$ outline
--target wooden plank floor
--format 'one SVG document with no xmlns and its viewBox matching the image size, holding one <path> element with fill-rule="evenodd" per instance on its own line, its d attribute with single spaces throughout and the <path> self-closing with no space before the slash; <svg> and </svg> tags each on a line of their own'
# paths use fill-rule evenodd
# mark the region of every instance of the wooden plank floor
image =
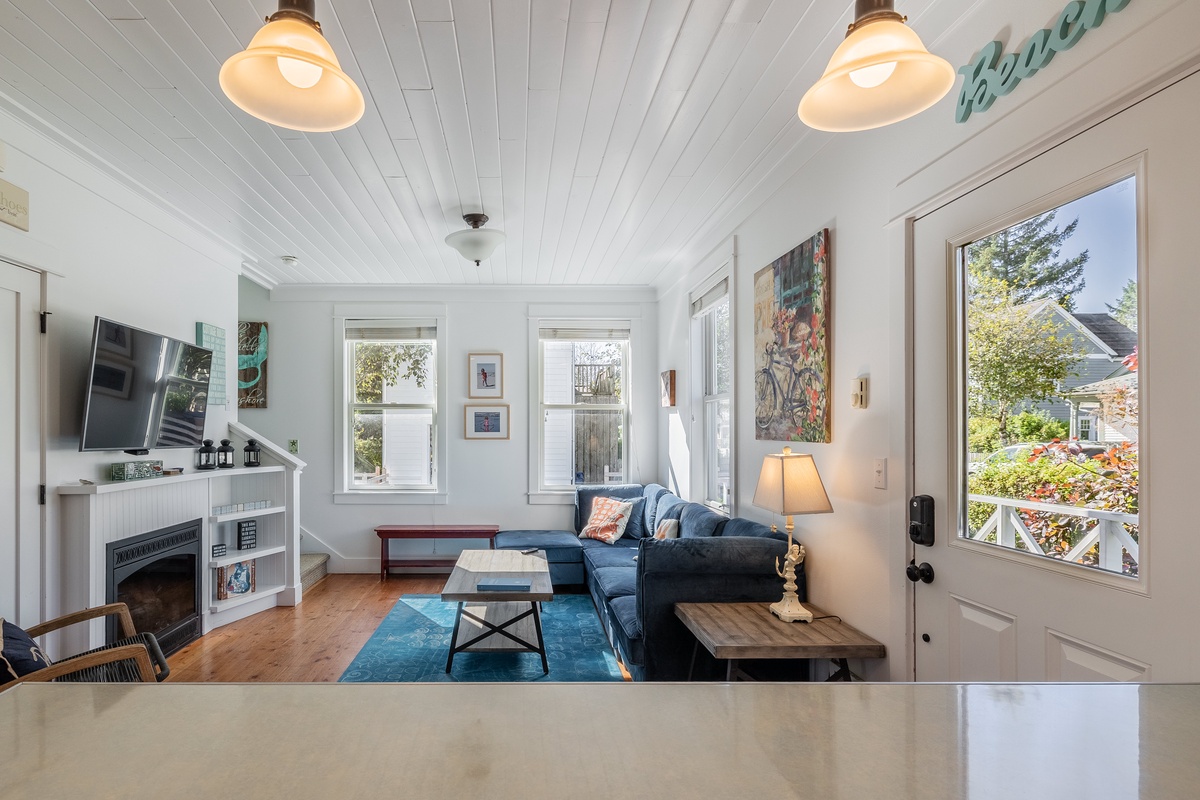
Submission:
<svg viewBox="0 0 1200 800">
<path fill-rule="evenodd" d="M 214 630 L 170 657 L 170 682 L 336 682 L 400 596 L 406 594 L 440 594 L 446 575 L 393 575 L 383 583 L 377 574 L 331 574 L 304 594 L 303 602 L 297 607 L 277 607 Z"/>
</svg>

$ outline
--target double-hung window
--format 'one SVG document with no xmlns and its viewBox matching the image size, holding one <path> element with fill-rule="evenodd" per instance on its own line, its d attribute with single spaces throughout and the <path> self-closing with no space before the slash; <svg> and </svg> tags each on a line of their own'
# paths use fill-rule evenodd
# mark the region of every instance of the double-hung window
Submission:
<svg viewBox="0 0 1200 800">
<path fill-rule="evenodd" d="M 438 327 L 435 319 L 348 319 L 344 320 L 345 410 L 343 425 L 344 489 L 351 492 L 432 492 L 438 489 L 439 424 L 442 420 L 438 400 Z"/>
<path fill-rule="evenodd" d="M 599 323 L 594 327 L 543 323 L 538 327 L 539 377 L 538 484 L 541 491 L 565 491 L 577 484 L 615 483 L 628 482 L 628 397 L 629 323 Z"/>
<path fill-rule="evenodd" d="M 727 278 L 723 279 L 692 301 L 692 311 L 698 333 L 698 355 L 701 361 L 702 421 L 703 494 L 705 504 L 728 510 L 732 492 L 732 427 L 731 422 L 732 342 Z"/>
</svg>

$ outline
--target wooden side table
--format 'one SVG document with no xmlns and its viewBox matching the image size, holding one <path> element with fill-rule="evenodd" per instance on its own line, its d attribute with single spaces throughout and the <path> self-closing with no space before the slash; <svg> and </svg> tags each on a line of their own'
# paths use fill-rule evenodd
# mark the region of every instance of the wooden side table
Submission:
<svg viewBox="0 0 1200 800">
<path fill-rule="evenodd" d="M 457 555 L 437 558 L 418 558 L 392 559 L 389 555 L 389 540 L 394 539 L 456 539 L 479 538 L 488 539 L 488 549 L 494 549 L 494 537 L 499 531 L 499 525 L 444 525 L 381 525 L 374 529 L 381 542 L 380 559 L 380 567 L 381 581 L 386 581 L 389 569 L 393 567 L 416 566 L 442 566 L 453 568 Z"/>
<path fill-rule="evenodd" d="M 689 675 L 691 679 L 699 646 L 703 645 L 715 658 L 726 660 L 726 681 L 738 673 L 737 664 L 740 659 L 793 659 L 826 658 L 834 660 L 840 668 L 827 680 L 852 680 L 847 658 L 884 658 L 887 652 L 884 645 L 844 622 L 831 619 L 815 619 L 812 623 L 784 622 L 771 614 L 767 603 L 680 603 L 675 605 L 675 613 L 696 638 Z M 828 615 L 825 611 L 810 603 L 804 603 L 817 618 Z"/>
</svg>

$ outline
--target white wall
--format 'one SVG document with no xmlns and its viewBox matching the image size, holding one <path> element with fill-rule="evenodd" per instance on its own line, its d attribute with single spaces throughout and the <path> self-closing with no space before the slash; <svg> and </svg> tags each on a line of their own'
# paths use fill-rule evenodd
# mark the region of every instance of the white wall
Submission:
<svg viewBox="0 0 1200 800">
<path fill-rule="evenodd" d="M 659 312 L 660 369 L 679 368 L 679 396 L 692 397 L 691 361 L 687 295 L 735 252 L 735 361 L 737 482 L 735 513 L 767 523 L 779 521 L 750 503 L 762 458 L 783 444 L 754 440 L 753 374 L 761 365 L 761 354 L 753 352 L 752 274 L 825 226 L 832 232 L 831 373 L 832 442 L 828 444 L 792 444 L 794 450 L 813 453 L 834 507 L 834 514 L 796 519 L 806 551 L 810 598 L 888 645 L 888 661 L 861 663 L 868 679 L 911 677 L 910 587 L 902 572 L 910 556 L 906 533 L 906 501 L 909 491 L 906 325 L 904 216 L 930 209 L 1034 152 L 1042 151 L 1062 131 L 1200 56 L 1193 32 L 1200 21 L 1200 3 L 1144 0 L 1109 18 L 1071 50 L 963 126 L 954 123 L 955 90 L 934 108 L 919 117 L 876 131 L 836 135 L 807 132 L 797 124 L 789 168 L 763 177 L 764 194 L 705 229 L 687 248 L 687 275 L 662 291 Z M 1019 0 L 988 4 L 929 3 L 911 21 L 929 47 L 958 66 L 971 60 L 979 47 L 997 38 L 1009 53 L 1056 18 L 1064 4 L 1058 0 Z M 660 477 L 675 476 L 686 490 L 692 449 L 689 407 L 664 412 L 660 435 Z M 850 404 L 851 378 L 870 377 L 870 408 L 855 411 Z M 889 458 L 889 484 L 886 490 L 873 489 L 873 458 Z M 1195 109 L 1180 110 L 1180 124 L 1196 125 Z M 916 269 L 940 269 L 942 264 L 918 264 Z"/>
<path fill-rule="evenodd" d="M 240 411 L 239 421 L 277 442 L 299 439 L 299 457 L 308 463 L 302 476 L 300 518 L 306 535 L 301 547 L 306 551 L 330 552 L 333 571 L 370 573 L 378 570 L 379 541 L 372 531 L 376 525 L 433 523 L 498 524 L 503 529 L 571 528 L 572 506 L 528 503 L 530 375 L 528 325 L 530 306 L 554 306 L 556 316 L 586 315 L 596 304 L 628 305 L 643 321 L 632 342 L 634 425 L 630 464 L 633 480 L 655 480 L 657 387 L 653 292 L 648 289 L 603 290 L 536 287 L 370 287 L 286 287 L 269 292 L 243 279 L 241 283 L 240 319 L 269 322 L 268 408 Z M 438 302 L 447 306 L 448 390 L 447 504 L 334 504 L 334 428 L 340 387 L 333 374 L 334 356 L 333 307 L 352 303 Z M 509 440 L 466 440 L 463 435 L 464 404 L 468 402 L 468 356 L 472 352 L 504 353 L 504 403 L 511 407 Z M 450 553 L 479 542 L 410 541 L 392 543 L 393 554 Z"/>
<path fill-rule="evenodd" d="M 0 135 L 7 147 L 7 164 L 2 178 L 27 190 L 30 196 L 30 232 L 0 225 L 0 256 L 50 273 L 44 303 L 51 315 L 46 345 L 46 482 L 49 488 L 45 542 L 27 543 L 40 550 L 50 567 L 43 589 L 45 618 L 70 609 L 61 608 L 61 575 L 57 568 L 72 556 L 62 551 L 58 499 L 53 492 L 55 485 L 106 478 L 109 463 L 135 458 L 119 452 L 78 453 L 82 404 L 94 317 L 98 315 L 192 342 L 197 320 L 235 330 L 238 258 L 121 183 L 61 147 L 46 134 L 14 116 L 0 102 Z M 212 437 L 221 435 L 236 409 L 210 408 L 205 430 Z M 194 450 L 154 450 L 147 458 L 159 458 L 168 464 L 193 465 Z M 0 565 L 0 582 L 7 579 L 2 570 L 10 565 Z"/>
</svg>

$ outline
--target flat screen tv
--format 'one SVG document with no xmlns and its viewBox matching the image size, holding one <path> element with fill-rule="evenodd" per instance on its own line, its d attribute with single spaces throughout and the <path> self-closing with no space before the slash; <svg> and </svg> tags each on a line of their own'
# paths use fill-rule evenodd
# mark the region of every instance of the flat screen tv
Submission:
<svg viewBox="0 0 1200 800">
<path fill-rule="evenodd" d="M 80 451 L 106 451 L 123 450 L 140 454 L 152 448 L 194 448 L 202 444 L 209 386 L 212 351 L 202 347 L 120 323 L 97 317 L 94 325 L 80 445 Z"/>
</svg>

